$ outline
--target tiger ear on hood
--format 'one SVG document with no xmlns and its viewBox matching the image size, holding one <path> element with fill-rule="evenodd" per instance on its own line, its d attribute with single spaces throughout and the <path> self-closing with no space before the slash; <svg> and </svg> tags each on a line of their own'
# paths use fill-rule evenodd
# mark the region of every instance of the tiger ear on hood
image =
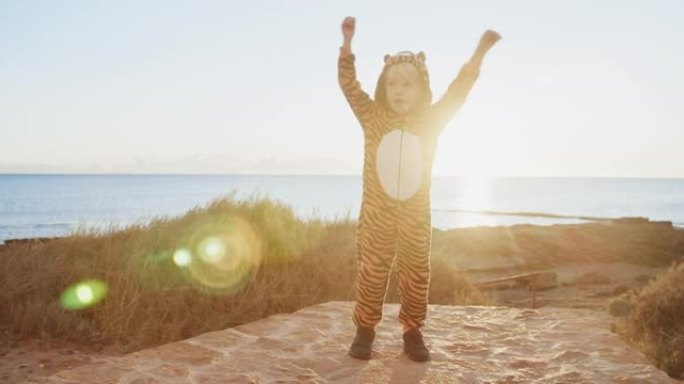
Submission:
<svg viewBox="0 0 684 384">
<path fill-rule="evenodd" d="M 425 53 L 422 51 L 420 51 L 416 56 L 420 62 L 424 63 L 426 58 Z"/>
<path fill-rule="evenodd" d="M 384 57 L 384 63 L 387 64 L 389 63 L 391 56 L 392 55 L 386 54 Z"/>
</svg>

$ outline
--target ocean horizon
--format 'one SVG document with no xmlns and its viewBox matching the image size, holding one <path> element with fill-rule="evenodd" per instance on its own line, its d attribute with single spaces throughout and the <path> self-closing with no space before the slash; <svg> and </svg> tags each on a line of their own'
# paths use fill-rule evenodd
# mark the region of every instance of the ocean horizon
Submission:
<svg viewBox="0 0 684 384">
<path fill-rule="evenodd" d="M 0 174 L 0 242 L 11 239 L 66 236 L 78 229 L 120 229 L 133 224 L 143 224 L 154 218 L 179 216 L 193 208 L 203 206 L 220 197 L 233 194 L 240 199 L 255 196 L 266 196 L 290 206 L 299 218 L 329 220 L 356 219 L 361 201 L 361 175 L 226 175 L 204 174 Z M 521 224 L 546 225 L 581 223 L 594 220 L 627 217 L 641 217 L 656 221 L 669 221 L 679 227 L 684 227 L 684 179 L 671 178 L 542 177 L 498 177 L 484 178 L 433 176 L 431 195 L 433 228 L 445 229 L 482 226 L 507 226 Z"/>
</svg>

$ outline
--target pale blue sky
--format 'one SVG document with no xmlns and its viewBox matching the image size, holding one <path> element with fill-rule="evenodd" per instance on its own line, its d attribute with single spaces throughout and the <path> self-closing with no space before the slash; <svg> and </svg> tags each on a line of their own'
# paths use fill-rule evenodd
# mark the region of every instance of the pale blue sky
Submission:
<svg viewBox="0 0 684 384">
<path fill-rule="evenodd" d="M 381 1 L 240 1 L 0 1 L 0 172 L 175 173 L 270 173 L 359 174 L 362 168 L 362 134 L 337 85 L 336 62 L 341 39 L 339 24 L 346 14 L 358 17 L 355 43 L 358 77 L 372 95 L 384 54 L 406 49 L 425 51 L 434 95 L 440 95 L 470 55 L 484 29 L 493 28 L 504 37 L 486 58 L 480 77 L 465 106 L 440 139 L 434 172 L 442 175 L 684 177 L 684 97 L 684 1 Z"/>
</svg>

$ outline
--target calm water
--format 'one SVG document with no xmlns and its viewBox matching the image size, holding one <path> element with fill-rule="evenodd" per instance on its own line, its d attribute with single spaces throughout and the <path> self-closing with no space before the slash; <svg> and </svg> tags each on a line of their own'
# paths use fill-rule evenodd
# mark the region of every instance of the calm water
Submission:
<svg viewBox="0 0 684 384">
<path fill-rule="evenodd" d="M 361 179 L 357 176 L 273 176 L 189 175 L 0 175 L 0 241 L 12 238 L 43 237 L 66 235 L 77 228 L 120 226 L 143 222 L 153 217 L 181 215 L 190 208 L 201 206 L 222 195 L 235 191 L 239 198 L 259 193 L 282 201 L 291 206 L 297 215 L 303 218 L 317 217 L 327 219 L 357 217 L 361 194 Z M 444 229 L 482 225 L 511 225 L 525 223 L 544 225 L 583 222 L 577 217 L 614 217 L 637 216 L 669 221 L 684 227 L 684 179 L 536 178 L 504 178 L 482 179 L 444 178 L 433 178 L 432 200 L 433 226 Z M 568 216 L 550 218 L 534 215 L 541 213 Z M 522 216 L 516 213 L 535 213 Z"/>
</svg>

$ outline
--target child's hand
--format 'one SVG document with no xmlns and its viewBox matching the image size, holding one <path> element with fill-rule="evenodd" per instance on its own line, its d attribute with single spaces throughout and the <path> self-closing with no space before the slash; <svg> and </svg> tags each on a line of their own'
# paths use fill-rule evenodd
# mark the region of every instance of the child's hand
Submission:
<svg viewBox="0 0 684 384">
<path fill-rule="evenodd" d="M 501 35 L 497 32 L 492 30 L 488 30 L 484 32 L 474 53 L 470 60 L 466 65 L 471 68 L 475 68 L 479 69 L 484 57 L 487 52 L 497 41 L 501 39 Z"/>
<path fill-rule="evenodd" d="M 347 41 L 351 41 L 353 37 L 355 30 L 355 18 L 353 17 L 347 16 L 343 21 L 341 26 L 343 35 L 346 42 Z"/>
<path fill-rule="evenodd" d="M 488 31 L 485 31 L 480 40 L 479 45 L 482 50 L 485 51 L 491 48 L 497 41 L 501 39 L 501 35 L 495 31 L 491 30 L 486 30 Z"/>
</svg>

